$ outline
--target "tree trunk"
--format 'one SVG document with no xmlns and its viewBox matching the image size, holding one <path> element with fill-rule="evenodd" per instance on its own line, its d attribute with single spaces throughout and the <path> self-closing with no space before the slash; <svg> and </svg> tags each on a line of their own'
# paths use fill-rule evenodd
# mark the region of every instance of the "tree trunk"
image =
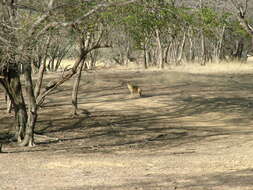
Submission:
<svg viewBox="0 0 253 190">
<path fill-rule="evenodd" d="M 177 54 L 177 50 L 178 48 L 177 47 L 178 45 L 175 38 L 172 43 L 172 44 L 170 52 L 171 52 L 170 55 L 172 61 L 175 62 L 176 62 Z"/>
<path fill-rule="evenodd" d="M 44 89 L 39 95 L 36 99 L 37 105 L 41 105 L 42 104 L 45 97 L 56 88 L 62 84 L 66 81 L 70 79 L 77 71 L 78 66 L 80 65 L 83 60 L 87 55 L 89 52 L 90 51 L 81 50 L 81 52 L 78 59 L 76 61 L 72 68 L 63 74 L 62 78 L 55 80 L 53 85 L 50 85 L 50 87 Z"/>
<path fill-rule="evenodd" d="M 221 35 L 218 43 L 217 57 L 220 61 L 221 57 L 222 47 L 225 31 L 226 27 L 224 26 L 223 26 Z"/>
<path fill-rule="evenodd" d="M 201 54 L 201 65 L 206 65 L 206 51 L 205 38 L 203 30 L 201 32 L 201 51 L 202 49 Z"/>
<path fill-rule="evenodd" d="M 173 41 L 169 42 L 168 46 L 166 47 L 165 52 L 164 60 L 166 64 L 169 64 L 171 60 L 171 54 L 170 56 L 171 52 L 172 42 Z"/>
<path fill-rule="evenodd" d="M 21 84 L 18 72 L 17 73 L 17 69 L 14 68 L 7 71 L 6 70 L 6 75 L 4 79 L 0 79 L 0 82 L 4 88 L 13 105 L 14 110 L 17 123 L 15 135 L 15 139 L 19 142 L 21 142 L 24 136 L 24 132 L 26 127 L 27 117 L 26 107 L 25 105 L 24 98 L 22 92 Z"/>
<path fill-rule="evenodd" d="M 193 33 L 191 28 L 189 28 L 188 31 L 189 46 L 189 53 L 188 60 L 189 62 L 193 62 L 194 60 L 194 56 L 193 41 Z"/>
<path fill-rule="evenodd" d="M 43 62 L 40 66 L 39 70 L 38 77 L 35 88 L 34 93 L 35 98 L 37 98 L 39 96 L 43 80 L 43 78 L 46 66 L 46 62 Z"/>
<path fill-rule="evenodd" d="M 22 146 L 30 146 L 30 147 L 34 146 L 34 130 L 37 119 L 37 110 L 36 99 L 34 95 L 34 91 L 32 81 L 32 76 L 31 64 L 27 64 L 25 70 L 24 76 L 25 78 L 25 82 L 26 92 L 28 104 L 28 115 L 25 133 L 24 139 L 22 141 L 19 145 Z"/>
<path fill-rule="evenodd" d="M 184 32 L 183 38 L 181 43 L 179 47 L 178 54 L 179 52 L 177 59 L 177 65 L 181 64 L 182 59 L 183 55 L 183 51 L 185 46 L 186 36 L 186 32 Z"/>
<path fill-rule="evenodd" d="M 148 67 L 148 53 L 146 48 L 146 44 L 144 44 L 143 54 L 144 62 L 144 69 L 147 69 Z"/>
<path fill-rule="evenodd" d="M 45 49 L 43 53 L 43 55 L 41 59 L 41 63 L 39 67 L 38 78 L 35 86 L 34 93 L 35 98 L 37 98 L 38 97 L 40 93 L 43 80 L 44 73 L 46 69 L 47 56 L 49 47 L 50 46 L 51 38 L 52 37 L 48 37 L 45 45 Z"/>
<path fill-rule="evenodd" d="M 155 30 L 156 34 L 156 38 L 157 44 L 158 50 L 157 48 L 158 52 L 158 64 L 160 69 L 163 69 L 164 67 L 163 57 L 163 53 L 161 44 L 159 30 L 157 29 Z"/>
<path fill-rule="evenodd" d="M 244 43 L 243 39 L 239 39 L 241 40 L 237 41 L 236 46 L 235 52 L 233 54 L 233 58 L 237 60 L 241 60 L 244 47 Z"/>
<path fill-rule="evenodd" d="M 77 110 L 78 112 L 78 103 L 77 99 L 79 87 L 81 76 L 84 64 L 84 60 L 86 59 L 84 59 L 81 64 L 79 70 L 79 72 L 77 73 L 73 87 L 72 96 L 72 100 L 73 112 L 73 116 L 77 116 L 78 115 Z"/>
<path fill-rule="evenodd" d="M 11 113 L 12 108 L 12 104 L 11 100 L 8 95 L 9 94 L 5 93 L 5 97 L 6 107 L 6 111 L 7 113 Z"/>
</svg>

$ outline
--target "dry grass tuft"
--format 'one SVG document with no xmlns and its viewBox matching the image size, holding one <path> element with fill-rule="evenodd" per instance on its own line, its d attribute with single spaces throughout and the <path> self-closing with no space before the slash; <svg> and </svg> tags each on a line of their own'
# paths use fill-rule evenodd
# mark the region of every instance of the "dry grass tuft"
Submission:
<svg viewBox="0 0 253 190">
<path fill-rule="evenodd" d="M 253 72 L 253 64 L 247 63 L 237 62 L 233 61 L 235 62 L 228 62 L 212 63 L 208 63 L 204 66 L 199 65 L 201 64 L 193 64 L 195 63 L 185 64 L 180 66 L 172 67 L 172 70 L 180 72 L 195 73 L 193 74 L 204 73 L 211 73 L 209 74 L 216 73 L 226 74 L 243 73 L 249 73 Z"/>
<path fill-rule="evenodd" d="M 202 66 L 198 63 L 183 63 L 182 65 L 178 66 L 170 66 L 165 69 L 166 70 L 181 72 L 191 73 L 196 74 L 206 73 L 207 74 L 218 73 L 222 74 L 224 73 L 228 74 L 241 73 L 249 73 L 253 72 L 253 58 L 249 58 L 247 62 L 248 63 L 237 62 L 239 61 L 223 62 L 210 62 L 208 63 L 204 66 Z M 116 70 L 144 70 L 143 66 L 142 64 L 138 64 L 131 62 L 126 66 L 112 65 L 108 63 L 98 62 L 96 68 L 98 69 L 103 68 L 101 69 Z M 75 59 L 64 59 L 61 64 L 61 68 L 70 67 L 75 63 Z M 157 67 L 149 67 L 148 71 L 152 71 L 159 70 Z"/>
</svg>

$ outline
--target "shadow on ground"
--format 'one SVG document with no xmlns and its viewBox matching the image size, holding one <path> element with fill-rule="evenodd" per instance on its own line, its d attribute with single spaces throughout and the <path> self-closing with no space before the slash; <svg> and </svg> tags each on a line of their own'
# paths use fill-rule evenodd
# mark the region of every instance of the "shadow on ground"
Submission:
<svg viewBox="0 0 253 190">
<path fill-rule="evenodd" d="M 247 82 L 245 82 L 245 78 L 238 75 L 232 79 L 230 75 L 226 76 L 214 75 L 198 75 L 177 73 L 173 72 L 169 73 L 150 72 L 144 73 L 130 72 L 120 74 L 114 73 L 96 75 L 96 83 L 91 82 L 81 87 L 79 94 L 79 102 L 81 108 L 87 108 L 91 113 L 90 117 L 81 115 L 77 118 L 72 118 L 70 113 L 71 107 L 70 101 L 71 93 L 61 89 L 68 88 L 63 86 L 57 94 L 53 94 L 48 97 L 47 102 L 41 111 L 36 130 L 37 133 L 59 138 L 58 140 L 37 142 L 40 146 L 31 151 L 48 150 L 63 150 L 77 152 L 105 149 L 111 150 L 125 148 L 144 148 L 169 147 L 178 146 L 184 143 L 189 143 L 208 139 L 210 137 L 224 135 L 252 135 L 253 131 L 249 127 L 252 123 L 253 89 L 249 84 L 253 79 L 253 75 L 247 75 Z M 129 79 L 141 86 L 144 93 L 144 97 L 135 99 L 129 98 L 127 88 L 120 86 L 120 81 Z M 0 140 L 6 141 L 9 135 L 0 133 Z M 8 118 L 1 118 L 1 121 L 6 127 Z M 70 86 L 70 82 L 65 85 Z M 107 79 L 110 74 L 110 80 Z M 92 78 L 95 76 L 88 75 Z M 82 80 L 90 80 L 86 78 Z"/>
<path fill-rule="evenodd" d="M 138 178 L 138 177 L 129 180 L 125 183 L 114 185 L 89 186 L 81 186 L 77 187 L 69 188 L 69 190 L 74 189 L 84 189 L 109 190 L 123 189 L 121 190 L 130 189 L 140 189 L 151 190 L 155 189 L 164 190 L 173 190 L 177 189 L 186 190 L 201 190 L 205 189 L 205 190 L 228 189 L 250 189 L 253 185 L 252 179 L 253 175 L 252 173 L 252 169 L 245 169 L 247 170 L 242 170 L 230 172 L 223 172 L 217 173 L 201 176 L 195 176 L 188 178 L 183 176 L 175 178 L 175 176 L 171 175 L 153 174 L 145 176 L 147 177 Z"/>
</svg>

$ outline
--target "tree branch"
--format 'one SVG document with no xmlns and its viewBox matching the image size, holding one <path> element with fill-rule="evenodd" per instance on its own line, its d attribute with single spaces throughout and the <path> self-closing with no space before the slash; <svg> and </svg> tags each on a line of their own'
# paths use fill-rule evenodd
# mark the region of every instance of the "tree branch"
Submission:
<svg viewBox="0 0 253 190">
<path fill-rule="evenodd" d="M 54 22 L 47 25 L 38 33 L 37 37 L 41 35 L 45 32 L 51 28 L 61 27 L 65 27 L 72 26 L 77 24 L 81 24 L 84 19 L 87 18 L 92 15 L 104 9 L 115 6 L 124 6 L 138 1 L 140 0 L 130 0 L 126 1 L 109 3 L 102 3 L 98 5 L 94 8 L 78 18 L 70 22 Z"/>
<path fill-rule="evenodd" d="M 54 80 L 49 82 L 49 84 L 41 93 L 37 98 L 36 101 L 37 105 L 39 105 L 40 106 L 43 102 L 44 98 L 48 95 L 54 90 L 61 85 L 66 81 L 70 79 L 70 78 L 76 74 L 77 70 L 78 67 L 83 60 L 85 60 L 86 57 L 88 53 L 89 53 L 95 49 L 111 47 L 107 44 L 103 45 L 101 45 L 97 43 L 94 46 L 87 50 L 85 50 L 81 51 L 81 53 L 79 57 L 76 61 L 75 63 L 66 73 L 64 72 L 61 78 Z"/>
<path fill-rule="evenodd" d="M 0 36 L 0 41 L 1 41 L 7 45 L 11 44 L 9 42 L 9 41 Z"/>
<path fill-rule="evenodd" d="M 238 11 L 237 18 L 240 23 L 240 24 L 243 28 L 245 30 L 251 35 L 253 35 L 253 28 L 248 22 L 245 17 L 246 14 L 248 9 L 248 0 L 245 0 L 244 2 L 244 6 L 240 5 L 239 4 L 234 1 L 236 0 L 231 0 L 231 1 L 234 6 Z"/>
</svg>

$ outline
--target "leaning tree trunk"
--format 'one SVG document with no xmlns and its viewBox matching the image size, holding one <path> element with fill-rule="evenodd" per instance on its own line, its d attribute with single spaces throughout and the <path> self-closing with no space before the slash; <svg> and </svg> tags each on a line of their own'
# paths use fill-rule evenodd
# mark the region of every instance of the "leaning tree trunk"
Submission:
<svg viewBox="0 0 253 190">
<path fill-rule="evenodd" d="M 37 98 L 39 96 L 43 80 L 44 73 L 46 68 L 46 64 L 44 61 L 40 66 L 38 74 L 38 78 L 36 84 L 34 92 L 35 98 Z"/>
<path fill-rule="evenodd" d="M 41 63 L 39 67 L 38 78 L 36 82 L 35 88 L 34 91 L 35 98 L 37 98 L 39 95 L 41 90 L 43 79 L 44 73 L 46 69 L 46 65 L 48 50 L 50 45 L 51 39 L 51 37 L 48 37 L 48 38 L 45 45 L 45 49 L 43 53 Z"/>
<path fill-rule="evenodd" d="M 183 57 L 183 53 L 185 45 L 186 39 L 186 32 L 184 32 L 182 41 L 179 47 L 178 51 L 178 55 L 176 63 L 178 65 L 180 65 Z"/>
<path fill-rule="evenodd" d="M 89 52 L 90 51 L 87 51 L 81 50 L 81 52 L 78 58 L 75 63 L 71 69 L 64 73 L 63 73 L 62 77 L 53 81 L 49 81 L 50 85 L 43 90 L 42 91 L 36 99 L 36 102 L 38 106 L 42 105 L 43 102 L 46 96 L 55 89 L 66 81 L 70 79 L 74 74 L 76 74 L 78 67 L 82 62 L 84 58 L 85 57 L 86 57 Z"/>
<path fill-rule="evenodd" d="M 19 76 L 17 61 L 15 60 L 18 51 L 14 48 L 14 50 L 11 49 L 12 47 L 18 47 L 17 42 L 16 32 L 16 28 L 18 28 L 17 19 L 18 14 L 17 13 L 17 9 L 16 5 L 18 1 L 16 0 L 6 0 L 1 2 L 3 12 L 1 12 L 1 18 L 6 25 L 6 31 L 0 31 L 4 33 L 2 34 L 7 34 L 8 30 L 8 52 L 8 59 L 4 60 L 1 60 L 5 62 L 1 69 L 1 73 L 4 77 L 0 79 L 0 82 L 3 86 L 10 99 L 13 104 L 13 106 L 17 122 L 16 132 L 15 137 L 19 142 L 22 140 L 24 132 L 27 119 L 26 108 L 21 88 L 20 75 Z M 1 52 L 4 53 L 5 51 Z"/>
<path fill-rule="evenodd" d="M 78 115 L 77 110 L 78 112 L 78 104 L 77 99 L 79 87 L 81 77 L 82 69 L 83 71 L 84 61 L 86 59 L 84 59 L 81 64 L 75 80 L 72 93 L 72 100 L 73 112 L 73 116 L 77 116 Z"/>
</svg>

